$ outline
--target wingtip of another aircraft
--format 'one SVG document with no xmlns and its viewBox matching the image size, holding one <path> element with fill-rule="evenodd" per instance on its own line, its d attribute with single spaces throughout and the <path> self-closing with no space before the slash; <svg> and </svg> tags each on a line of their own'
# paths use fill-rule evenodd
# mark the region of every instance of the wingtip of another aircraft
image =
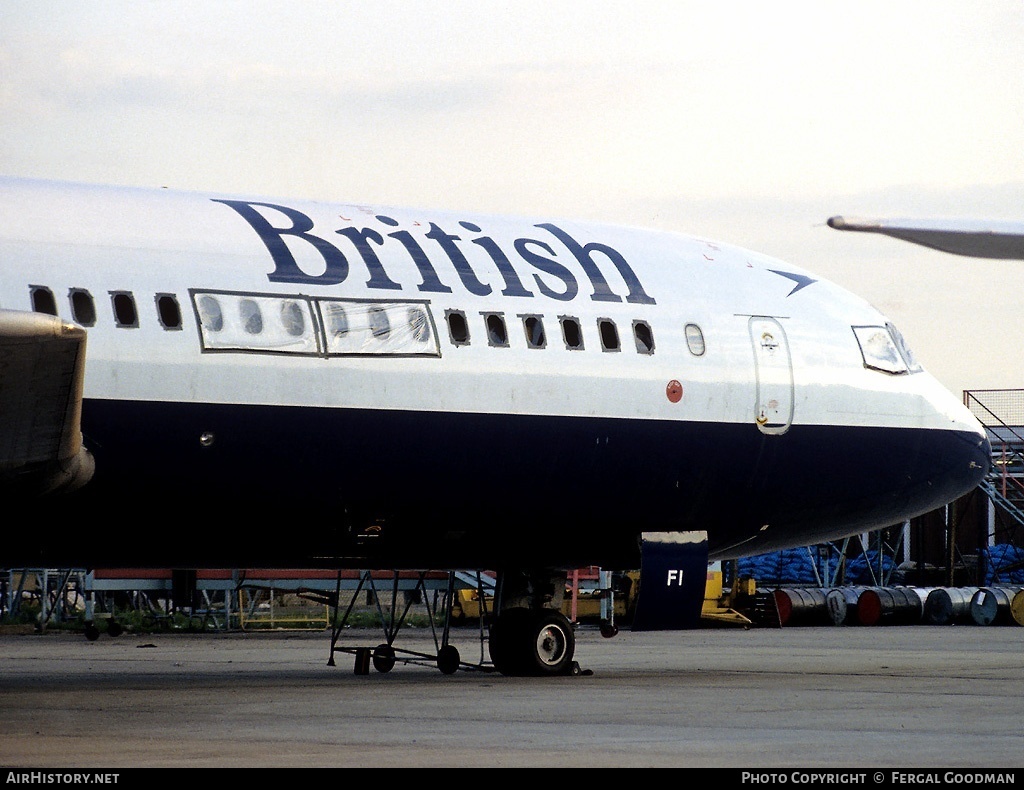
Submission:
<svg viewBox="0 0 1024 790">
<path fill-rule="evenodd" d="M 877 229 L 880 224 L 877 220 L 873 220 L 836 215 L 828 218 L 827 225 L 832 228 L 840 230 L 860 230 Z"/>
</svg>

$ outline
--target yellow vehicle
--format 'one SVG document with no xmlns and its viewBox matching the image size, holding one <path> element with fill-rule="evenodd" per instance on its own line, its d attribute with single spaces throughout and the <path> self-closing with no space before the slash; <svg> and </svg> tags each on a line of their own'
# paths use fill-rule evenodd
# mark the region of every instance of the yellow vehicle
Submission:
<svg viewBox="0 0 1024 790">
<path fill-rule="evenodd" d="M 624 575 L 631 581 L 626 586 L 631 592 L 622 592 L 605 589 L 586 587 L 573 589 L 572 585 L 567 586 L 561 612 L 572 622 L 595 621 L 602 620 L 605 613 L 602 605 L 611 597 L 613 618 L 615 621 L 627 619 L 638 585 L 639 572 L 630 572 Z M 455 622 L 472 621 L 480 618 L 482 608 L 487 615 L 493 612 L 494 603 L 492 595 L 485 595 L 482 607 L 478 590 L 474 589 L 457 590 L 456 600 L 452 608 L 452 617 Z"/>
</svg>

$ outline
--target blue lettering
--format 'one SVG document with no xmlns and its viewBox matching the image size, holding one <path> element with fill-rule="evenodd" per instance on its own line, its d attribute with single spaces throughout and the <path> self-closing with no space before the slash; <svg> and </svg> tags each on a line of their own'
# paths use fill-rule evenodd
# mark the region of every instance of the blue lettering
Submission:
<svg viewBox="0 0 1024 790">
<path fill-rule="evenodd" d="M 351 227 L 346 227 L 335 232 L 350 239 L 356 247 L 368 269 L 371 278 L 366 282 L 367 287 L 376 289 L 401 290 L 401 285 L 391 280 L 387 275 L 376 253 L 367 242 L 367 238 L 379 246 L 383 245 L 384 241 L 383 237 L 373 229 L 365 228 L 361 230 Z"/>
<path fill-rule="evenodd" d="M 533 297 L 533 293 L 524 287 L 517 273 L 504 253 L 493 239 L 483 235 L 483 237 L 472 239 L 472 243 L 482 247 L 488 254 L 497 267 L 505 283 L 505 288 L 500 292 L 505 296 L 518 296 Z M 459 224 L 466 229 L 476 233 L 481 231 L 480 227 L 472 223 L 463 221 Z"/>
<path fill-rule="evenodd" d="M 326 286 L 343 283 L 349 275 L 349 263 L 342 250 L 313 233 L 313 220 L 302 212 L 275 204 L 240 200 L 212 199 L 231 208 L 253 228 L 270 253 L 275 269 L 267 276 L 271 282 L 294 283 Z M 593 257 L 602 254 L 617 270 L 628 290 L 625 301 L 635 304 L 655 304 L 655 300 L 648 295 L 625 257 L 614 248 L 597 241 L 582 245 L 560 227 L 548 222 L 535 226 L 549 232 L 563 244 L 582 267 L 593 287 L 592 301 L 619 302 L 623 299 L 612 290 Z M 559 262 L 552 246 L 538 239 L 519 238 L 512 243 L 521 259 L 549 277 L 533 272 L 533 279 L 542 295 L 559 301 L 572 301 L 579 292 L 579 283 L 571 271 Z M 385 247 L 385 236 L 371 228 L 346 227 L 335 231 L 354 245 L 370 275 L 365 285 L 370 289 L 401 290 L 403 286 L 389 277 L 375 248 Z M 493 288 L 478 278 L 468 260 L 456 243 L 461 237 L 447 232 L 431 221 L 425 237 L 437 243 L 452 263 L 464 287 L 475 296 L 487 296 Z M 412 234 L 404 229 L 386 234 L 400 243 L 413 261 L 422 280 L 417 287 L 420 292 L 452 293 L 452 289 L 442 282 L 429 258 Z M 469 240 L 487 253 L 504 281 L 503 296 L 531 297 L 535 294 L 526 288 L 516 269 L 494 239 L 484 235 Z M 326 269 L 319 275 L 311 275 L 301 270 L 286 240 L 288 236 L 311 245 L 323 259 Z M 279 213 L 286 221 L 280 228 L 259 209 L 267 209 Z M 397 229 L 399 221 L 379 214 L 376 219 L 384 225 Z M 475 234 L 482 230 L 474 223 L 463 221 L 459 225 Z M 553 278 L 563 285 L 561 290 L 548 278 Z"/>
<path fill-rule="evenodd" d="M 419 270 L 422 280 L 417 289 L 424 292 L 451 293 L 451 288 L 445 285 L 440 281 L 429 260 L 412 235 L 406 231 L 397 231 L 387 235 L 397 240 L 404 246 Z M 378 214 L 377 219 L 387 225 L 394 227 L 398 226 L 398 222 L 392 218 Z"/>
<path fill-rule="evenodd" d="M 549 288 L 537 274 L 533 275 L 538 287 L 545 296 L 561 301 L 571 301 L 578 294 L 578 285 L 574 276 L 564 267 L 556 261 L 544 257 L 529 249 L 527 245 L 536 245 L 553 255 L 554 251 L 549 245 L 541 241 L 530 239 L 517 239 L 513 244 L 520 255 L 525 260 L 537 268 L 560 279 L 565 285 L 565 290 L 560 293 Z"/>
<path fill-rule="evenodd" d="M 475 295 L 482 296 L 489 295 L 493 289 L 487 284 L 481 283 L 476 276 L 466 258 L 454 243 L 461 238 L 445 232 L 434 223 L 430 223 L 430 232 L 425 234 L 427 238 L 437 241 L 453 264 L 463 283 L 468 290 Z"/>
<path fill-rule="evenodd" d="M 342 252 L 325 240 L 310 234 L 314 224 L 309 217 L 294 209 L 267 203 L 214 199 L 213 202 L 223 203 L 236 211 L 254 229 L 270 252 L 276 268 L 267 277 L 273 282 L 301 283 L 331 285 L 343 282 L 348 274 L 348 263 Z M 322 274 L 315 276 L 307 274 L 301 270 L 284 240 L 283 236 L 292 236 L 305 241 L 314 246 L 324 259 L 326 267 Z M 256 206 L 272 209 L 281 213 L 291 221 L 291 227 L 276 228 L 257 210 Z"/>
<path fill-rule="evenodd" d="M 655 300 L 645 293 L 641 284 L 626 260 L 618 251 L 607 245 L 595 242 L 582 246 L 566 232 L 553 224 L 544 223 L 536 226 L 546 229 L 558 238 L 574 255 L 584 269 L 591 281 L 594 288 L 594 293 L 591 298 L 595 301 L 621 301 L 621 297 L 612 292 L 592 257 L 593 252 L 598 252 L 606 256 L 614 265 L 629 289 L 626 301 L 630 303 L 643 304 L 654 304 Z"/>
</svg>

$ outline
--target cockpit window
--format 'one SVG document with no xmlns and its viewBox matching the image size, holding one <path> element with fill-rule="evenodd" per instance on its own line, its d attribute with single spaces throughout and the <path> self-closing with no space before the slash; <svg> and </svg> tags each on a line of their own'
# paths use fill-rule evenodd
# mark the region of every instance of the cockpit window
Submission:
<svg viewBox="0 0 1024 790">
<path fill-rule="evenodd" d="M 892 374 L 902 374 L 909 373 L 910 369 L 888 327 L 884 326 L 856 326 L 852 328 L 860 347 L 864 363 L 866 367 Z"/>
<path fill-rule="evenodd" d="M 909 372 L 917 372 L 923 369 L 922 367 L 907 344 L 903 336 L 891 321 L 886 326 L 907 366 Z"/>
</svg>

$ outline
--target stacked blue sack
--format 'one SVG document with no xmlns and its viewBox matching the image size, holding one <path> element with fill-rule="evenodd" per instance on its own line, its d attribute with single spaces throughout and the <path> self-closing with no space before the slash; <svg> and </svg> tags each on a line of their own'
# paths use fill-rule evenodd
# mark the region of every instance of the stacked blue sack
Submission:
<svg viewBox="0 0 1024 790">
<path fill-rule="evenodd" d="M 985 586 L 1000 585 L 1024 585 L 1024 548 L 1008 544 L 998 544 L 988 548 L 983 552 L 985 561 L 986 571 Z"/>
</svg>

